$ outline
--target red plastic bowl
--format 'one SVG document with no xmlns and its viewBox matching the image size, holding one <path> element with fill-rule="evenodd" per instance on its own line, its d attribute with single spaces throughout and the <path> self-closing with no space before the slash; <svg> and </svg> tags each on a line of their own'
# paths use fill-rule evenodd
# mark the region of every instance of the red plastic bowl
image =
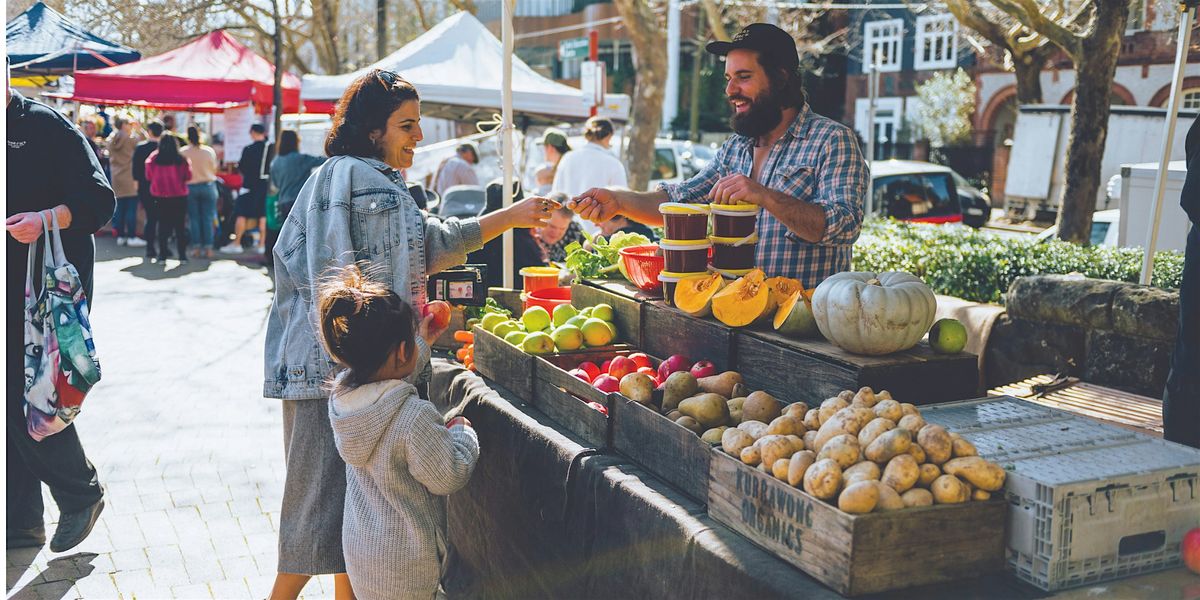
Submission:
<svg viewBox="0 0 1200 600">
<path fill-rule="evenodd" d="M 662 285 L 658 278 L 659 273 L 664 269 L 665 261 L 663 256 L 657 255 L 659 248 L 657 244 L 650 244 L 623 248 L 619 250 L 623 266 L 634 284 L 644 291 L 658 291 Z"/>
<path fill-rule="evenodd" d="M 544 288 L 525 294 L 524 308 L 527 309 L 533 306 L 541 306 L 553 315 L 554 308 L 560 305 L 571 303 L 571 287 L 553 287 L 551 288 Z"/>
</svg>

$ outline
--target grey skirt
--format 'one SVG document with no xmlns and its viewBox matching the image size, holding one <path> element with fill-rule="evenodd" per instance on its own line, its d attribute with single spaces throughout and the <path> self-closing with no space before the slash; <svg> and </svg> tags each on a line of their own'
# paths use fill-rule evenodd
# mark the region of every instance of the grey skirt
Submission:
<svg viewBox="0 0 1200 600">
<path fill-rule="evenodd" d="M 316 575 L 346 572 L 342 541 L 343 512 L 346 487 L 346 467 L 337 450 L 328 413 L 328 399 L 309 399 L 305 400 L 283 400 L 283 406 L 286 477 L 280 519 L 278 572 L 285 573 Z"/>
</svg>

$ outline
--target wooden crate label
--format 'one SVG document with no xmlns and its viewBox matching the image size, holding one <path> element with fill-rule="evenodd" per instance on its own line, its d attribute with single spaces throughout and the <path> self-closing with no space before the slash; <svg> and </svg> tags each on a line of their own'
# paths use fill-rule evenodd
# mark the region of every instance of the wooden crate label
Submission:
<svg viewBox="0 0 1200 600">
<path fill-rule="evenodd" d="M 773 541 L 783 545 L 794 552 L 799 553 L 803 544 L 802 533 L 812 527 L 813 501 L 793 493 L 788 493 L 777 486 L 768 485 L 763 479 L 741 469 L 736 470 L 735 490 L 743 495 L 741 503 L 741 517 L 743 524 Z"/>
</svg>

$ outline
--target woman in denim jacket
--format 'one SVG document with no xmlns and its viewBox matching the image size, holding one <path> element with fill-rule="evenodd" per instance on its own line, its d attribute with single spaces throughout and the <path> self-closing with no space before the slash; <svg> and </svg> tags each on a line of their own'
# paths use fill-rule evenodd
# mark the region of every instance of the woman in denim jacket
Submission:
<svg viewBox="0 0 1200 600">
<path fill-rule="evenodd" d="M 305 182 L 274 246 L 275 294 L 267 323 L 264 396 L 283 399 L 286 475 L 280 526 L 278 572 L 271 599 L 295 599 L 312 575 L 335 573 L 336 598 L 352 597 L 343 559 L 341 534 L 345 487 L 345 466 L 336 449 L 328 412 L 329 391 L 326 385 L 334 372 L 332 361 L 321 348 L 315 328 L 314 287 L 331 267 L 364 262 L 371 275 L 418 309 L 426 303 L 426 276 L 466 262 L 466 256 L 510 228 L 543 227 L 555 203 L 535 196 L 479 218 L 439 220 L 422 212 L 409 193 L 400 170 L 412 166 L 415 145 L 421 140 L 419 96 L 413 86 L 394 73 L 374 69 L 352 83 L 339 101 L 324 149 L 331 158 Z M 430 342 L 442 332 L 430 330 L 428 339 L 417 339 L 419 365 L 415 383 L 428 379 Z"/>
</svg>

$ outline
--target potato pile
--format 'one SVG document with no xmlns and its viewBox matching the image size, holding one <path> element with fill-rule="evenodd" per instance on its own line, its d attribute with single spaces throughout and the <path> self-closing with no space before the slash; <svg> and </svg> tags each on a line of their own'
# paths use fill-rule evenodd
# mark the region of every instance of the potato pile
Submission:
<svg viewBox="0 0 1200 600">
<path fill-rule="evenodd" d="M 722 430 L 719 447 L 726 453 L 820 499 L 836 504 L 842 511 L 858 514 L 919 506 L 984 501 L 1003 488 L 1006 472 L 1000 467 L 979 457 L 972 443 L 938 425 L 927 424 L 914 404 L 896 402 L 887 391 L 876 392 L 865 386 L 857 392 L 845 391 L 812 409 L 799 402 L 765 413 L 777 415 L 767 422 L 747 417 L 735 427 Z"/>
</svg>

